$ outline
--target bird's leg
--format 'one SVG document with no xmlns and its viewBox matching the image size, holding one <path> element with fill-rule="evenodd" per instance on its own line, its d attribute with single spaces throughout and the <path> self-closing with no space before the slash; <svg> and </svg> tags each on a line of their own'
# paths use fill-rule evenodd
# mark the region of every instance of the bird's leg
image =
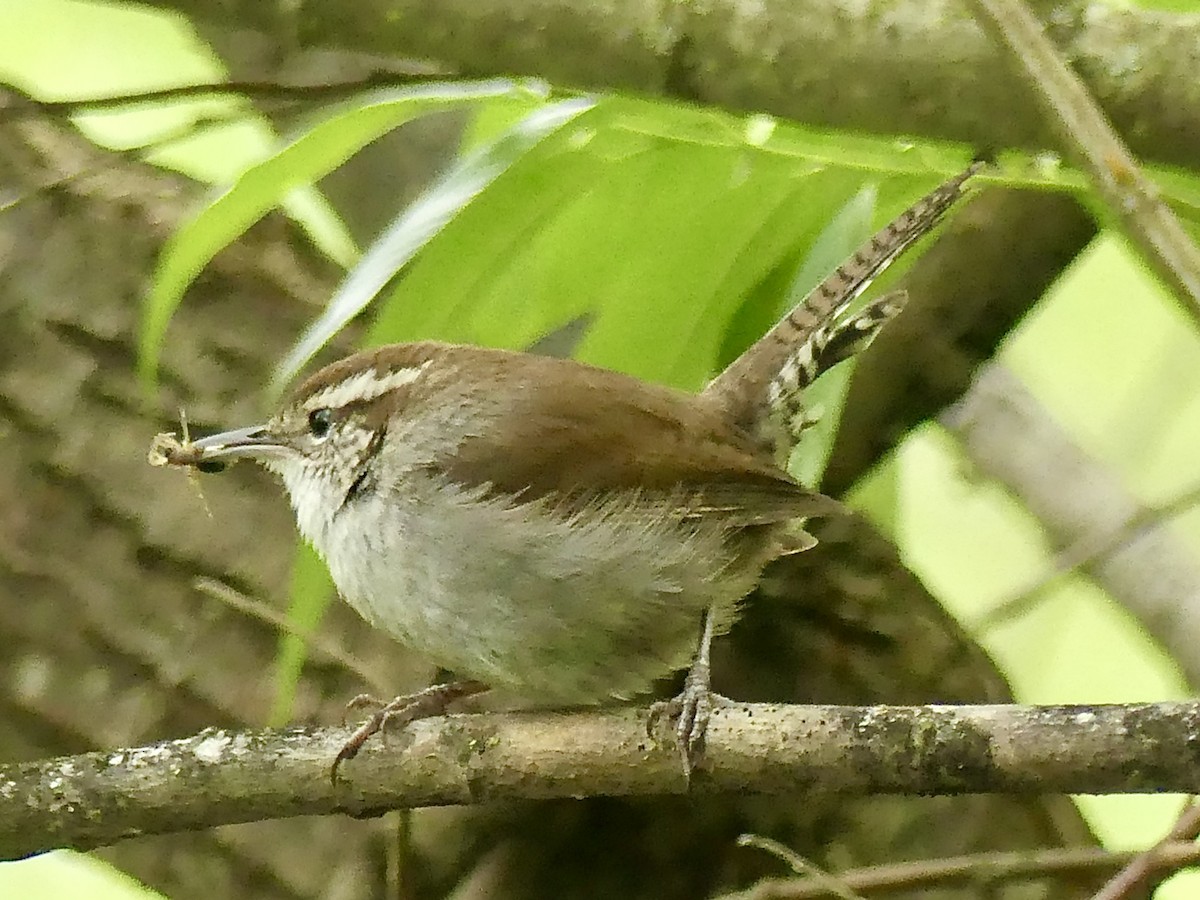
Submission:
<svg viewBox="0 0 1200 900">
<path fill-rule="evenodd" d="M 707 728 L 713 709 L 728 701 L 711 690 L 711 667 L 710 654 L 714 630 L 715 609 L 709 608 L 704 615 L 701 635 L 692 665 L 687 674 L 681 693 L 672 699 L 655 703 L 650 710 L 649 725 L 652 731 L 658 720 L 665 715 L 675 721 L 675 735 L 681 755 L 684 774 L 689 780 L 692 770 L 703 761 Z"/>
</svg>

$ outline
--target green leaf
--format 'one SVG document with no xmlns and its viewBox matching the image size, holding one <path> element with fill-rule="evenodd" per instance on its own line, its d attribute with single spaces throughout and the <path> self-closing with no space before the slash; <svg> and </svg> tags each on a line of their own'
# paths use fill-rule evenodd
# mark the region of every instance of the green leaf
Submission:
<svg viewBox="0 0 1200 900">
<path fill-rule="evenodd" d="M 509 98 L 522 103 L 545 92 L 540 86 L 506 80 L 454 84 L 438 83 L 377 91 L 343 105 L 268 158 L 250 167 L 228 188 L 171 236 L 157 265 L 152 288 L 144 306 L 139 347 L 139 376 L 147 389 L 153 388 L 161 345 L 168 323 L 188 286 L 215 255 L 296 190 L 318 180 L 382 134 L 428 112 L 491 99 Z"/>
<path fill-rule="evenodd" d="M 274 669 L 275 694 L 267 725 L 275 727 L 285 724 L 290 718 L 295 696 L 295 691 L 307 653 L 306 637 L 315 630 L 337 593 L 323 561 L 307 544 L 301 543 L 298 547 L 292 570 L 289 615 L 293 630 L 281 636 Z"/>
<path fill-rule="evenodd" d="M 578 357 L 648 379 L 696 388 L 732 350 L 739 350 L 778 314 L 779 292 L 828 221 L 873 174 L 886 174 L 886 209 L 900 208 L 966 162 L 967 153 L 929 144 L 913 149 L 885 141 L 850 141 L 852 166 L 829 163 L 829 137 L 780 123 L 770 127 L 727 115 L 608 97 L 533 148 L 445 225 L 382 298 L 368 343 L 431 338 L 518 348 L 579 315 L 594 314 Z"/>
<path fill-rule="evenodd" d="M 592 100 L 573 99 L 559 102 L 532 112 L 498 138 L 470 154 L 418 197 L 376 240 L 338 288 L 321 317 L 311 325 L 277 368 L 270 392 L 276 396 L 307 361 L 338 331 L 376 297 L 380 290 L 458 213 L 534 145 L 588 108 Z"/>
</svg>

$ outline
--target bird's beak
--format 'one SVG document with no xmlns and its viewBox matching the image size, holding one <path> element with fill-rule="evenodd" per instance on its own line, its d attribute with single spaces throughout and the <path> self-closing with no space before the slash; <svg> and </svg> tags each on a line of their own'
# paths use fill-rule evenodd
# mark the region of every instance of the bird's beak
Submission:
<svg viewBox="0 0 1200 900">
<path fill-rule="evenodd" d="M 273 436 L 265 426 L 256 425 L 223 432 L 194 441 L 188 448 L 195 454 L 197 462 L 202 462 L 243 458 L 262 458 L 280 455 L 288 450 L 288 446 Z"/>
</svg>

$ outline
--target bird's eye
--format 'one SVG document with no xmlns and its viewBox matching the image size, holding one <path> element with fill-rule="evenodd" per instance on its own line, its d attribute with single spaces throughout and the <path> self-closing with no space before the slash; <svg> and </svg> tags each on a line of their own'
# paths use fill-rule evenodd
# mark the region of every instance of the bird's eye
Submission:
<svg viewBox="0 0 1200 900">
<path fill-rule="evenodd" d="M 327 435 L 331 427 L 333 419 L 332 412 L 329 408 L 319 408 L 311 411 L 308 415 L 308 424 L 310 432 L 315 438 L 321 438 Z"/>
</svg>

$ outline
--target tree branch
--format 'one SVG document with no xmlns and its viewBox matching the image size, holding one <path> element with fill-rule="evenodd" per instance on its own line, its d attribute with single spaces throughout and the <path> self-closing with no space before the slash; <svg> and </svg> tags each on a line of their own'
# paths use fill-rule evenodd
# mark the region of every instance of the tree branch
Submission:
<svg viewBox="0 0 1200 900">
<path fill-rule="evenodd" d="M 376 739 L 344 770 L 345 781 L 334 787 L 329 780 L 329 764 L 349 733 L 346 729 L 300 729 L 238 733 L 210 728 L 193 737 L 140 748 L 95 753 L 0 767 L 0 858 L 12 859 L 60 847 L 89 849 L 135 835 L 193 830 L 223 824 L 336 811 L 364 817 L 399 807 L 482 803 L 495 800 L 684 793 L 687 788 L 671 737 L 649 738 L 644 710 L 624 709 L 575 715 L 526 713 L 454 716 L 417 722 L 388 746 Z M 1050 707 L 986 706 L 857 707 L 730 704 L 714 714 L 704 769 L 693 778 L 692 791 L 784 794 L 809 792 L 951 794 L 980 793 L 1092 793 L 1200 790 L 1200 702 L 1177 703 Z"/>
<path fill-rule="evenodd" d="M 687 3 L 663 3 L 658 0 L 608 0 L 583 4 L 570 0 L 364 0 L 350 17 L 336 4 L 305 4 L 284 8 L 266 4 L 230 4 L 217 0 L 150 0 L 152 5 L 182 12 L 201 24 L 264 31 L 281 52 L 315 45 L 434 60 L 465 75 L 536 75 L 560 84 L 603 90 L 625 90 L 746 111 L 761 111 L 825 126 L 960 140 L 979 146 L 1054 147 L 1055 138 L 1023 86 L 973 20 L 965 3 L 923 0 L 870 0 L 850 5 L 834 0 L 693 0 Z M 1200 68 L 1200 17 L 1114 7 L 1101 2 L 1060 3 L 1041 0 L 1035 6 L 1043 21 L 1052 18 L 1052 38 L 1075 64 L 1120 131 L 1144 158 L 1192 166 L 1200 139 L 1200 82 L 1191 75 Z"/>
<path fill-rule="evenodd" d="M 1088 170 L 1094 186 L 1158 275 L 1172 288 L 1195 323 L 1200 323 L 1200 251 L 1152 183 L 1090 95 L 1081 78 L 1070 69 L 1023 0 L 973 0 L 984 22 L 1000 45 L 1005 47 L 1036 95 L 1064 148 Z"/>
</svg>

